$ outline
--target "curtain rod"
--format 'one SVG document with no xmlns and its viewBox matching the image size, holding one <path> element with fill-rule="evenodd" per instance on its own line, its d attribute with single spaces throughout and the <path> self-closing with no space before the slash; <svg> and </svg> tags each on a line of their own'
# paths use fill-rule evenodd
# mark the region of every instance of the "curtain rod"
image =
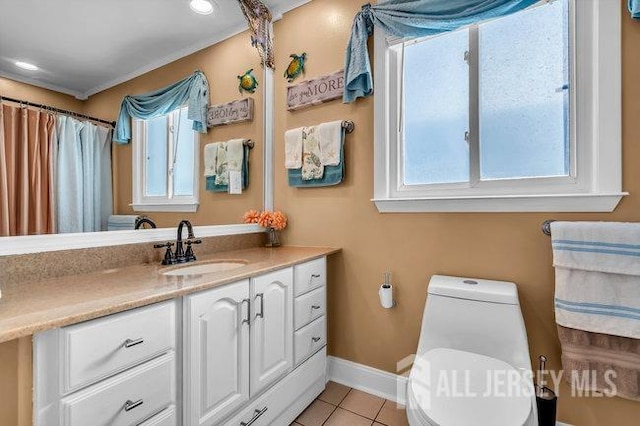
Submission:
<svg viewBox="0 0 640 426">
<path fill-rule="evenodd" d="M 53 107 L 47 105 L 39 104 L 23 100 L 16 99 L 0 95 L 0 101 L 7 101 L 17 103 L 24 105 L 31 106 L 37 108 L 41 108 L 45 110 L 65 114 L 74 117 L 84 118 L 92 121 L 101 123 L 109 125 L 115 128 L 115 121 L 111 121 L 105 120 L 74 112 Z"/>
</svg>

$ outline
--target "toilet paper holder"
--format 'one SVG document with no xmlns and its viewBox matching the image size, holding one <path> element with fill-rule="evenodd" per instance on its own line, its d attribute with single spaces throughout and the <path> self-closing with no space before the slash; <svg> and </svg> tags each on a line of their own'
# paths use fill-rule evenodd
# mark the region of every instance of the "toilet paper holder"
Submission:
<svg viewBox="0 0 640 426">
<path fill-rule="evenodd" d="M 378 294 L 379 292 L 380 303 L 383 308 L 388 309 L 393 308 L 396 304 L 396 303 L 393 297 L 393 287 L 390 282 L 391 276 L 391 272 L 388 270 L 384 275 L 384 280 L 383 284 L 379 288 Z"/>
</svg>

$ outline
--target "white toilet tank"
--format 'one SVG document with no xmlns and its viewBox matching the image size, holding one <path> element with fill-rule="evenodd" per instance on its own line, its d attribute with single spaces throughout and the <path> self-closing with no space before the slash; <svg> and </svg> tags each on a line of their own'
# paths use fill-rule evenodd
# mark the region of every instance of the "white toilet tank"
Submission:
<svg viewBox="0 0 640 426">
<path fill-rule="evenodd" d="M 422 354 L 434 348 L 447 348 L 476 353 L 505 361 L 517 369 L 531 369 L 526 331 L 519 303 L 516 285 L 514 283 L 479 279 L 434 275 L 430 280 L 423 318 L 417 354 Z"/>
</svg>

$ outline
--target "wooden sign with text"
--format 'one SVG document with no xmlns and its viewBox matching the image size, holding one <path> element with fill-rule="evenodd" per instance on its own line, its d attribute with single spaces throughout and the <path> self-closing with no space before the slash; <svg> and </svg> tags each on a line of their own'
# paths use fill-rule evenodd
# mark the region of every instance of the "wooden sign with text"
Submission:
<svg viewBox="0 0 640 426">
<path fill-rule="evenodd" d="M 224 104 L 210 106 L 207 113 L 207 126 L 210 127 L 234 123 L 238 123 L 253 120 L 254 102 L 252 98 L 246 98 L 234 101 Z"/>
<path fill-rule="evenodd" d="M 344 71 L 342 70 L 334 73 L 311 80 L 305 81 L 293 86 L 287 87 L 287 109 L 291 111 L 341 98 L 342 98 L 344 90 Z"/>
</svg>

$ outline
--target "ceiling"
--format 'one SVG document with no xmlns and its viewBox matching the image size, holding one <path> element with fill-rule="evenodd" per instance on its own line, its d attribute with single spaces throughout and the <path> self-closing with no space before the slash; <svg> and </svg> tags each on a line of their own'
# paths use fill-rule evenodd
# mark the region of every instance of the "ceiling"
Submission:
<svg viewBox="0 0 640 426">
<path fill-rule="evenodd" d="M 191 11 L 187 0 L 0 0 L 0 76 L 69 94 L 83 99 L 225 39 L 246 29 L 247 25 L 236 0 L 214 0 L 215 12 L 210 15 L 198 15 Z M 276 20 L 284 13 L 311 0 L 263 0 Z M 15 61 L 23 61 L 39 66 L 39 71 L 26 71 L 15 66 Z"/>
</svg>

